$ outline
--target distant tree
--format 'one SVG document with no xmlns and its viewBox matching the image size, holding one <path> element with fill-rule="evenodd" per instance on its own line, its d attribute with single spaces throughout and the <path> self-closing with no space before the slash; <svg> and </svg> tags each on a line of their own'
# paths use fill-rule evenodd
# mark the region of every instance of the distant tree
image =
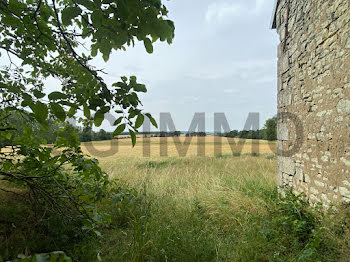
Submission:
<svg viewBox="0 0 350 262">
<path fill-rule="evenodd" d="M 11 135 L 14 137 L 23 135 L 23 131 L 22 125 L 26 125 L 30 126 L 33 131 L 33 135 L 45 141 L 43 143 L 51 144 L 55 143 L 57 137 L 57 133 L 59 129 L 63 127 L 63 124 L 58 121 L 53 117 L 47 120 L 47 127 L 43 128 L 38 122 L 32 121 L 28 122 L 28 119 L 30 119 L 30 114 L 27 112 L 23 112 L 21 115 L 15 112 L 11 112 L 8 116 L 7 120 L 9 124 L 14 127 L 15 133 Z M 9 139 L 7 143 L 14 145 L 14 143 L 9 141 L 12 139 Z"/>
<path fill-rule="evenodd" d="M 181 132 L 179 131 L 175 131 L 173 135 L 176 137 L 177 137 L 181 136 Z"/>
<path fill-rule="evenodd" d="M 94 140 L 102 141 L 105 140 L 110 140 L 112 138 L 111 134 L 110 134 L 103 129 L 102 129 L 98 132 L 94 134 L 95 138 Z"/>
<path fill-rule="evenodd" d="M 266 135 L 266 139 L 270 141 L 274 141 L 277 140 L 277 119 L 275 116 L 274 118 L 268 119 L 265 124 L 265 127 L 264 127 L 266 131 L 265 130 Z"/>
<path fill-rule="evenodd" d="M 168 136 L 167 132 L 160 132 L 159 135 L 159 137 L 167 137 Z"/>
<path fill-rule="evenodd" d="M 79 132 L 79 141 L 82 142 L 88 142 L 92 141 L 94 136 L 93 133 L 92 128 L 88 126 L 81 128 Z"/>
<path fill-rule="evenodd" d="M 238 136 L 239 132 L 238 130 L 233 130 L 225 134 L 226 137 L 230 137 L 233 138 Z"/>
<path fill-rule="evenodd" d="M 195 136 L 200 137 L 205 137 L 206 135 L 206 133 L 204 132 L 188 132 L 190 133 L 186 133 L 186 137 L 191 137 Z"/>
<path fill-rule="evenodd" d="M 233 130 L 229 132 L 224 134 L 220 133 L 215 134 L 215 135 L 220 136 L 229 137 L 233 138 L 236 137 L 244 139 L 261 139 L 273 141 L 277 139 L 277 129 L 276 118 L 272 118 L 267 120 L 263 129 L 255 130 L 243 130 L 239 131 L 237 130 Z M 192 134 L 188 134 L 189 137 Z"/>
<path fill-rule="evenodd" d="M 260 129 L 259 132 L 259 139 L 266 140 L 267 140 L 266 135 L 266 129 L 264 128 L 262 129 Z"/>
<path fill-rule="evenodd" d="M 239 132 L 238 136 L 239 138 L 243 138 L 247 139 L 249 134 L 249 131 L 247 130 L 243 130 Z"/>
</svg>

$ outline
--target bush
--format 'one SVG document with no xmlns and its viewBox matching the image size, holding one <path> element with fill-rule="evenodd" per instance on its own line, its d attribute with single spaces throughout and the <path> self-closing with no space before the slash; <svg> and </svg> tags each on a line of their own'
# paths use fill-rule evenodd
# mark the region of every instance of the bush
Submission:
<svg viewBox="0 0 350 262">
<path fill-rule="evenodd" d="M 271 198 L 270 206 L 267 206 L 268 210 L 267 216 L 256 216 L 253 221 L 238 243 L 237 250 L 236 259 L 242 261 L 326 261 L 337 261 L 339 254 L 336 248 L 336 242 L 326 234 L 327 227 L 331 227 L 324 222 L 327 215 L 324 211 L 321 206 L 311 207 L 302 195 L 297 196 L 290 191 L 285 194 L 287 195 Z"/>
</svg>

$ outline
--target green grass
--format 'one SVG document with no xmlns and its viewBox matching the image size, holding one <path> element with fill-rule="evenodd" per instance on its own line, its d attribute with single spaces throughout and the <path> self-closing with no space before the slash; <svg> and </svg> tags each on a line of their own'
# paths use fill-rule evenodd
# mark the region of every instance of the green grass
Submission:
<svg viewBox="0 0 350 262">
<path fill-rule="evenodd" d="M 212 157 L 162 157 L 145 158 L 133 156 L 102 158 L 101 165 L 117 182 L 107 198 L 99 205 L 100 210 L 111 213 L 111 223 L 105 227 L 98 228 L 102 233 L 102 237 L 81 236 L 69 225 L 49 223 L 45 219 L 38 225 L 32 209 L 24 202 L 12 197 L 0 206 L 0 223 L 5 221 L 9 222 L 0 226 L 0 256 L 10 258 L 19 253 L 29 254 L 63 250 L 78 261 L 97 261 L 97 255 L 104 261 L 250 261 L 348 261 L 350 254 L 350 212 L 348 207 L 344 206 L 327 213 L 317 208 L 312 208 L 301 198 L 288 193 L 284 199 L 279 196 L 276 187 L 276 158 L 270 155 L 230 155 Z"/>
<path fill-rule="evenodd" d="M 240 157 L 229 155 L 215 157 L 191 158 L 155 158 L 151 160 L 140 158 L 130 158 L 114 167 L 107 159 L 102 164 L 110 174 L 114 175 L 123 186 L 135 189 L 137 193 L 132 197 L 128 196 L 121 201 L 107 202 L 103 207 L 113 211 L 113 223 L 109 229 L 104 232 L 101 249 L 102 261 L 339 261 L 345 257 L 340 250 L 339 236 L 331 237 L 328 231 L 332 226 L 320 210 L 309 207 L 302 199 L 291 194 L 281 200 L 276 189 L 276 162 L 273 157 L 261 155 L 244 155 Z M 349 236 L 343 232 L 342 237 Z"/>
</svg>

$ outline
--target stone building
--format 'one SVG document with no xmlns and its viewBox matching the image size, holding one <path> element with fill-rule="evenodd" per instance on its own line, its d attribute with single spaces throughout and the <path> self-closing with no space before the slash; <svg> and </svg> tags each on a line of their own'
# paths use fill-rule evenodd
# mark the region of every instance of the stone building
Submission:
<svg viewBox="0 0 350 262">
<path fill-rule="evenodd" d="M 343 201 L 350 202 L 350 0 L 276 0 L 272 23 L 272 28 L 277 30 L 280 37 L 280 43 L 278 47 L 278 145 L 279 151 L 278 164 L 279 168 L 278 183 L 281 188 L 293 188 L 296 193 L 304 192 L 311 203 L 322 202 L 326 205 Z"/>
</svg>

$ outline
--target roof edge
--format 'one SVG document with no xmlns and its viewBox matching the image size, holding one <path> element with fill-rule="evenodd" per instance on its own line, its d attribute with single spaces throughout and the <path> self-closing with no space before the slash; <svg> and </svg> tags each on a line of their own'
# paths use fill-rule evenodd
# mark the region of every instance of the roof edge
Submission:
<svg viewBox="0 0 350 262">
<path fill-rule="evenodd" d="M 271 29 L 276 29 L 276 20 L 277 10 L 280 0 L 275 0 L 274 8 L 271 21 Z"/>
</svg>

